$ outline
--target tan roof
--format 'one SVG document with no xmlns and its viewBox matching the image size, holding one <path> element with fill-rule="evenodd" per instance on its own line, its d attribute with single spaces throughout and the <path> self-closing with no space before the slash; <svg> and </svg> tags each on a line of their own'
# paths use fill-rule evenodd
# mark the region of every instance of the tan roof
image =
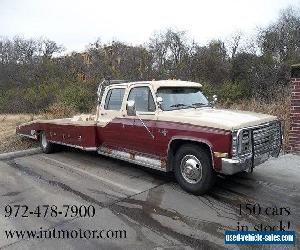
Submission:
<svg viewBox="0 0 300 250">
<path fill-rule="evenodd" d="M 152 86 L 155 90 L 161 87 L 166 87 L 170 86 L 174 87 L 179 86 L 200 87 L 202 87 L 203 86 L 199 83 L 187 81 L 175 80 L 161 80 L 157 81 L 154 80 L 150 81 L 141 81 L 124 83 L 118 84 L 113 85 L 116 86 L 128 86 L 142 84 L 151 84 Z"/>
</svg>

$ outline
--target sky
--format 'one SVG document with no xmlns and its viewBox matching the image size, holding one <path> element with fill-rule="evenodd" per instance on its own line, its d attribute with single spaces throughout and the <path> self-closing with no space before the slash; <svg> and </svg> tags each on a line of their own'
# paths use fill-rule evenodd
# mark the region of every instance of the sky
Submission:
<svg viewBox="0 0 300 250">
<path fill-rule="evenodd" d="M 17 35 L 27 38 L 36 38 L 45 37 L 65 46 L 67 52 L 74 51 L 83 51 L 88 44 L 94 42 L 99 38 L 103 42 L 110 42 L 114 40 L 122 41 L 132 45 L 145 44 L 154 33 L 170 28 L 177 30 L 185 30 L 190 38 L 201 44 L 205 44 L 212 39 L 226 39 L 236 32 L 241 32 L 246 35 L 254 34 L 258 27 L 266 26 L 276 20 L 281 9 L 291 6 L 300 7 L 300 0 L 147 0 L 79 0 L 0 0 L 0 36 L 10 38 Z"/>
</svg>

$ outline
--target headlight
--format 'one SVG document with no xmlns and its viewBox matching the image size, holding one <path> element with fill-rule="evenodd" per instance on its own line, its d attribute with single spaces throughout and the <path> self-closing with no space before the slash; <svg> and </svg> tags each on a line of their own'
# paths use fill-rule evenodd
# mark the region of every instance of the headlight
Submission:
<svg viewBox="0 0 300 250">
<path fill-rule="evenodd" d="M 237 154 L 237 148 L 238 144 L 237 135 L 237 131 L 233 131 L 235 132 L 232 132 L 232 156 L 236 156 Z"/>
<path fill-rule="evenodd" d="M 251 134 L 250 130 L 241 130 L 243 129 L 236 131 L 232 132 L 232 156 L 235 157 L 239 155 L 243 155 L 246 154 L 251 153 L 252 149 L 251 138 Z"/>
<path fill-rule="evenodd" d="M 251 135 L 249 130 L 243 130 L 240 134 L 240 139 L 241 141 L 239 149 L 239 153 L 242 154 L 250 153 L 252 149 L 251 140 Z"/>
</svg>

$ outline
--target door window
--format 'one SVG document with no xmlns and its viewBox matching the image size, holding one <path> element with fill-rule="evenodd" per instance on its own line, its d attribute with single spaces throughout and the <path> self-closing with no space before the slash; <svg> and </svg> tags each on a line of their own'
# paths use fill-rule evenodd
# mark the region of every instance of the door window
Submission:
<svg viewBox="0 0 300 250">
<path fill-rule="evenodd" d="M 120 110 L 122 105 L 124 95 L 125 91 L 125 89 L 123 88 L 117 88 L 115 89 L 110 89 L 107 94 L 105 101 L 105 104 L 104 109 L 109 110 Z"/>
<path fill-rule="evenodd" d="M 129 100 L 134 100 L 135 102 L 136 107 L 136 111 L 149 112 L 154 112 L 155 110 L 155 105 L 153 97 L 149 87 L 136 87 L 132 89 L 131 90 L 129 94 L 128 99 Z"/>
</svg>

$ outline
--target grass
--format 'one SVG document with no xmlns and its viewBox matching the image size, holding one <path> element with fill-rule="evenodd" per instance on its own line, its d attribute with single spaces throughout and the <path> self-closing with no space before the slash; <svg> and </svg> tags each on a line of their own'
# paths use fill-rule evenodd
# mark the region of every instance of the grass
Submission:
<svg viewBox="0 0 300 250">
<path fill-rule="evenodd" d="M 15 130 L 16 126 L 22 123 L 30 121 L 31 121 L 38 118 L 32 115 L 26 114 L 1 114 L 0 117 L 0 153 L 2 153 L 19 150 L 26 149 L 37 146 L 37 143 L 31 140 L 26 139 L 20 137 L 15 134 Z"/>
<path fill-rule="evenodd" d="M 38 119 L 51 119 L 67 117 L 71 117 L 77 113 L 73 110 L 59 105 L 53 105 L 48 109 L 46 113 L 42 113 L 38 115 L 28 114 L 0 114 L 0 153 L 22 150 L 30 148 L 39 146 L 37 142 L 33 140 L 21 137 L 16 135 L 15 130 L 16 130 L 16 126 L 20 124 Z"/>
</svg>

